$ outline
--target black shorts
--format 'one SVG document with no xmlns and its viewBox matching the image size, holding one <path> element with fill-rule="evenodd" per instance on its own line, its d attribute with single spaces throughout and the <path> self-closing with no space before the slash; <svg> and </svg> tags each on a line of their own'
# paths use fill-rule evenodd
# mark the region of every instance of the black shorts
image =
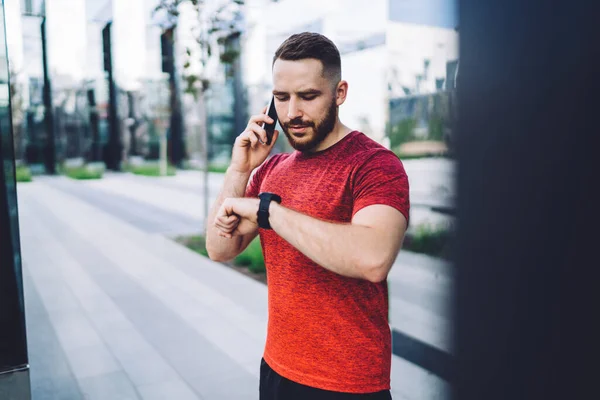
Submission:
<svg viewBox="0 0 600 400">
<path fill-rule="evenodd" d="M 366 394 L 344 393 L 324 390 L 311 387 L 294 382 L 277 374 L 262 358 L 260 370 L 260 384 L 259 386 L 260 400 L 360 400 L 391 400 L 392 398 L 389 390 Z"/>
</svg>

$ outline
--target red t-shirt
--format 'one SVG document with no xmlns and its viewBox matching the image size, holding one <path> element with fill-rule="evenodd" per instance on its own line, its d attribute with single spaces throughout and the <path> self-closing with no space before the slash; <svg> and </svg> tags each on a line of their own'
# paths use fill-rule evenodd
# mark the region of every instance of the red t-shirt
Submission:
<svg viewBox="0 0 600 400">
<path fill-rule="evenodd" d="M 295 382 L 322 389 L 341 392 L 366 393 L 390 389 L 391 335 L 388 319 L 388 290 L 386 281 L 377 284 L 364 280 L 345 277 L 329 271 L 312 261 L 271 230 L 259 230 L 266 267 L 268 283 L 268 326 L 264 360 L 279 374 Z M 273 156 L 257 169 L 247 189 L 246 197 L 257 197 L 260 192 L 274 192 L 281 196 L 283 206 L 317 218 L 342 223 L 350 223 L 354 214 L 368 205 L 382 204 L 394 207 L 409 219 L 409 195 L 408 180 L 402 164 L 396 155 L 360 132 L 353 131 L 328 149 L 314 154 L 304 154 L 298 151 Z"/>
</svg>

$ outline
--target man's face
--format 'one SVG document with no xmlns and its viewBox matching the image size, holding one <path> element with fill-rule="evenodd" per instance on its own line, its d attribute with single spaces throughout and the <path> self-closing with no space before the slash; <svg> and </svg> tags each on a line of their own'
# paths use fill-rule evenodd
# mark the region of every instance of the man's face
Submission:
<svg viewBox="0 0 600 400">
<path fill-rule="evenodd" d="M 334 86 L 322 73 L 322 65 L 320 61 L 315 59 L 308 59 L 293 61 L 277 59 L 274 64 L 273 71 L 275 104 L 280 124 L 292 147 L 300 151 L 313 151 L 318 147 L 333 129 L 337 120 L 337 105 Z"/>
</svg>

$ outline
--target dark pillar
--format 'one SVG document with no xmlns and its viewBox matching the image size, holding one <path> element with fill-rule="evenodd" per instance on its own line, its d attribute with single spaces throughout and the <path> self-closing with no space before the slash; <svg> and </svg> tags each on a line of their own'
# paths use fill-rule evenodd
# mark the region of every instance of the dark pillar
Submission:
<svg viewBox="0 0 600 400">
<path fill-rule="evenodd" d="M 168 152 L 170 162 L 177 167 L 181 167 L 185 156 L 185 150 L 183 128 L 184 128 L 182 112 L 182 107 L 180 95 L 180 86 L 175 63 L 174 42 L 175 28 L 169 28 L 161 36 L 162 66 L 162 71 L 169 74 L 170 104 L 171 112 L 168 136 Z"/>
<path fill-rule="evenodd" d="M 459 376 L 454 398 L 458 400 L 482 400 L 585 399 L 598 397 L 598 306 L 599 236 L 600 126 L 598 121 L 600 54 L 597 14 L 592 8 L 593 2 L 532 0 L 460 0 L 460 79 L 458 85 L 459 129 L 457 133 L 458 171 L 458 217 L 456 271 L 456 350 Z"/>
<path fill-rule="evenodd" d="M 43 78 L 44 82 L 43 89 L 43 99 L 45 112 L 44 117 L 46 132 L 45 157 L 45 163 L 46 173 L 54 175 L 56 172 L 56 146 L 55 137 L 54 114 L 49 68 L 48 64 L 47 45 L 46 22 L 46 18 L 42 16 L 41 31 L 42 51 L 43 73 Z"/>
<path fill-rule="evenodd" d="M 234 128 L 230 143 L 233 144 L 238 134 L 244 131 L 247 124 L 247 109 L 246 98 L 242 76 L 242 64 L 240 55 L 241 51 L 240 34 L 241 33 L 237 32 L 230 37 L 229 44 L 232 52 L 236 55 L 231 65 L 233 78 L 234 100 Z"/>
<path fill-rule="evenodd" d="M 22 278 L 15 180 L 13 139 L 10 98 L 10 93 L 8 103 L 0 101 L 0 170 L 0 399 L 20 399 L 26 400 L 31 399 L 25 321 L 25 313 Z M 8 71 L 5 36 L 3 3 L 0 3 L 0 61 L 2 65 L 0 71 Z M 0 74 L 0 92 L 9 93 L 9 79 L 8 74 Z"/>
<path fill-rule="evenodd" d="M 87 90 L 87 96 L 89 108 L 90 109 L 89 118 L 92 141 L 90 152 L 88 156 L 88 160 L 93 162 L 97 162 L 102 161 L 102 149 L 100 141 L 99 130 L 99 117 L 95 95 L 95 90 L 91 88 Z"/>
<path fill-rule="evenodd" d="M 140 122 L 138 116 L 138 106 L 139 108 L 138 99 L 134 92 L 127 92 L 128 106 L 128 118 L 130 122 L 128 126 L 130 138 L 129 149 L 129 156 L 138 156 L 137 146 L 138 148 L 137 139 L 137 132 L 140 126 Z"/>
<path fill-rule="evenodd" d="M 122 153 L 123 146 L 119 127 L 117 97 L 117 89 L 114 79 L 112 57 L 112 36 L 111 34 L 112 22 L 109 22 L 103 29 L 102 33 L 103 39 L 104 69 L 107 73 L 109 98 L 108 122 L 109 130 L 109 136 L 105 151 L 106 168 L 117 171 L 121 168 Z"/>
</svg>

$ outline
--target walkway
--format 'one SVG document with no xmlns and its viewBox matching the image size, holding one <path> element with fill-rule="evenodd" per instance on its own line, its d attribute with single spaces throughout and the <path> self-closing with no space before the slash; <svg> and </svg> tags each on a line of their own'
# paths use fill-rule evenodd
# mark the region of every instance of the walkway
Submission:
<svg viewBox="0 0 600 400">
<path fill-rule="evenodd" d="M 179 399 L 257 399 L 259 363 L 265 341 L 267 289 L 264 285 L 209 260 L 173 242 L 168 235 L 198 232 L 202 222 L 202 203 L 199 174 L 183 173 L 171 178 L 148 178 L 122 174 L 111 174 L 99 181 L 78 182 L 62 177 L 40 177 L 34 183 L 20 184 L 18 189 L 30 364 L 34 399 Z M 449 387 L 440 372 L 417 365 L 425 352 L 449 351 L 449 298 L 451 279 L 449 266 L 431 258 L 404 252 L 390 274 L 391 322 L 399 342 L 393 345 L 405 358 L 394 355 L 392 381 L 394 399 L 445 399 Z M 213 181 L 211 192 L 215 194 L 218 181 Z"/>
</svg>

